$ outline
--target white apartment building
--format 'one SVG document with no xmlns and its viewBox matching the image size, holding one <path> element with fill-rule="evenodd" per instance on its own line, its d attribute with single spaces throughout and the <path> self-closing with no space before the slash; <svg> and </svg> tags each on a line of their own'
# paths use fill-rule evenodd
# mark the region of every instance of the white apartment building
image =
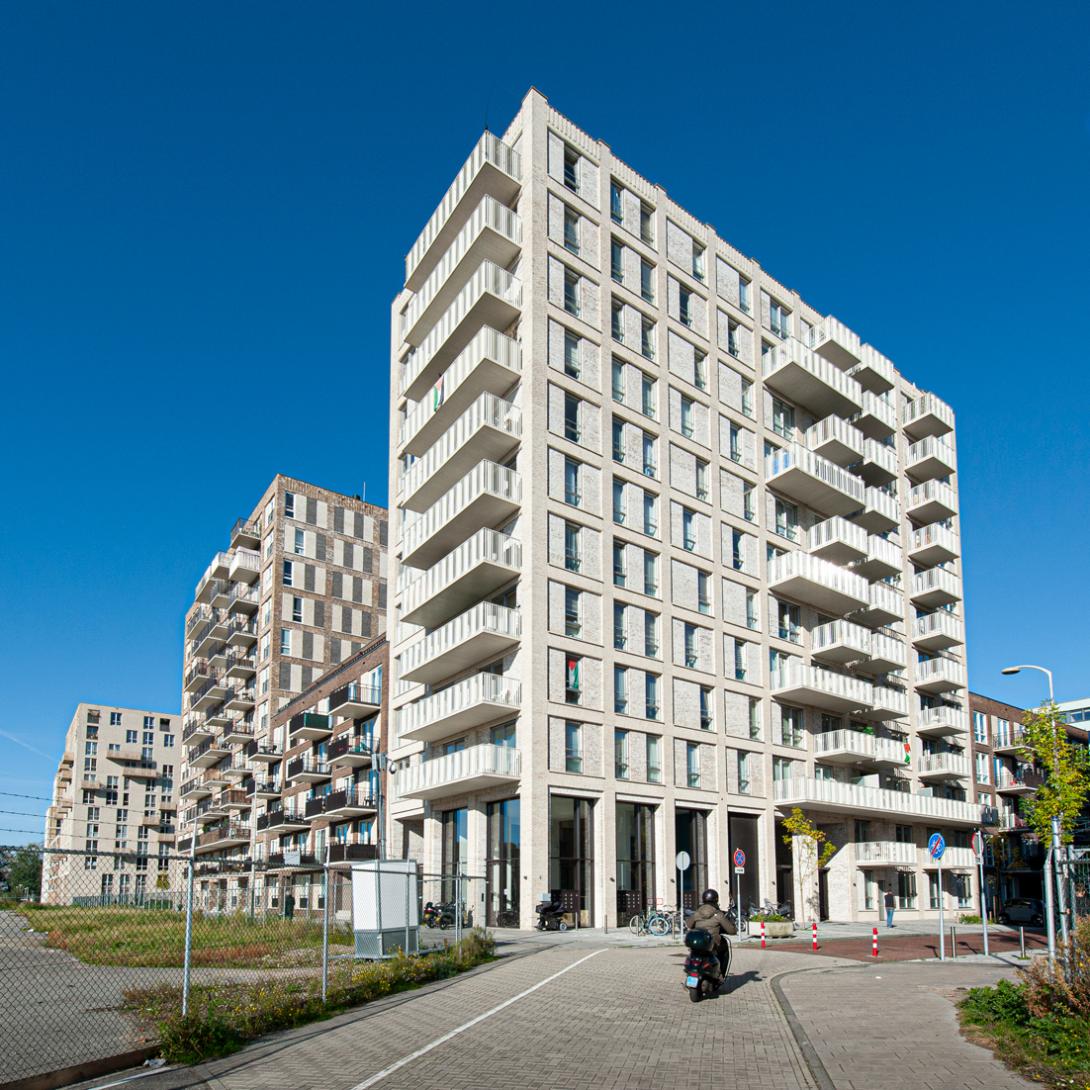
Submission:
<svg viewBox="0 0 1090 1090">
<path fill-rule="evenodd" d="M 177 872 L 170 869 L 168 857 L 174 853 L 176 809 L 175 772 L 181 753 L 179 714 L 80 702 L 69 725 L 53 787 L 53 800 L 46 813 L 44 845 L 49 850 L 43 858 L 42 901 L 53 905 L 101 899 L 106 903 L 134 904 L 168 890 Z"/>
<path fill-rule="evenodd" d="M 733 890 L 732 851 L 746 850 L 743 901 L 792 900 L 799 919 L 876 916 L 887 885 L 910 916 L 967 903 L 975 896 L 969 838 L 981 815 L 971 798 L 954 413 L 836 318 L 818 312 L 530 91 L 505 134 L 481 136 L 408 254 L 404 287 L 392 305 L 391 510 L 392 843 L 434 870 L 486 876 L 484 918 L 513 911 L 529 927 L 537 899 L 555 889 L 579 925 L 622 924 L 647 902 L 677 903 L 676 851 L 691 854 L 683 899 L 707 886 Z M 781 821 L 798 806 L 838 849 L 819 875 L 810 840 L 785 841 Z M 925 845 L 934 830 L 947 835 L 943 891 Z"/>
</svg>

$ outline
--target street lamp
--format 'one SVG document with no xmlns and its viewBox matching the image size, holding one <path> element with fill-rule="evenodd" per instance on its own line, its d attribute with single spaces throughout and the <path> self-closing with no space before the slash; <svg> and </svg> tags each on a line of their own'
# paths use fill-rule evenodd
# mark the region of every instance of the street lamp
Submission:
<svg viewBox="0 0 1090 1090">
<path fill-rule="evenodd" d="M 1052 880 L 1054 861 L 1058 861 L 1060 857 L 1057 851 L 1061 836 L 1060 818 L 1053 816 L 1051 846 L 1047 854 L 1044 877 L 1049 962 L 1055 962 L 1055 929 Z M 1038 671 L 1047 677 L 1049 698 L 1049 712 L 1052 729 L 1053 747 L 1052 773 L 1056 773 L 1057 755 L 1056 749 L 1057 735 L 1057 725 L 1054 710 L 1054 688 L 1052 671 L 1042 666 L 1031 664 L 1022 664 L 1005 667 L 1000 671 L 1004 675 L 1014 675 L 1026 669 Z M 1061 925 L 1064 941 L 1067 941 L 1067 923 L 1063 908 L 1063 889 L 1062 882 L 1057 874 L 1057 890 L 1061 903 L 1060 907 Z"/>
</svg>

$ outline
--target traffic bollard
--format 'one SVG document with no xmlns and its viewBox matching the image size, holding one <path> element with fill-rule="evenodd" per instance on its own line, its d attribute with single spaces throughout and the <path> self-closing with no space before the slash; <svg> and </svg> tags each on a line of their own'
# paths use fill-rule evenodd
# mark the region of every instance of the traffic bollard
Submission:
<svg viewBox="0 0 1090 1090">
<path fill-rule="evenodd" d="M 766 937 L 765 920 L 760 920 L 760 928 L 761 950 L 766 949 Z"/>
<path fill-rule="evenodd" d="M 817 952 L 818 948 L 817 931 L 817 921 L 812 921 L 812 948 L 813 952 Z"/>
<path fill-rule="evenodd" d="M 957 959 L 957 936 L 956 927 L 951 926 L 951 942 L 952 958 Z"/>
<path fill-rule="evenodd" d="M 1020 955 L 1021 959 L 1025 959 L 1027 955 L 1026 954 L 1024 926 L 1019 926 L 1020 944 Z"/>
<path fill-rule="evenodd" d="M 878 957 L 878 929 L 876 926 L 872 928 L 872 956 L 876 958 Z"/>
</svg>

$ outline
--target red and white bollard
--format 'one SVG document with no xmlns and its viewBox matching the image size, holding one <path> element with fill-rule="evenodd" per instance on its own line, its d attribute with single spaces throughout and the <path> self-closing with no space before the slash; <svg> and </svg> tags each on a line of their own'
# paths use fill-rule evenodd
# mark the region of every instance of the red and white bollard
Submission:
<svg viewBox="0 0 1090 1090">
<path fill-rule="evenodd" d="M 872 956 L 876 958 L 878 957 L 878 929 L 876 926 L 872 928 Z"/>
<path fill-rule="evenodd" d="M 765 920 L 760 920 L 760 927 L 761 949 L 766 949 L 766 937 Z"/>
<path fill-rule="evenodd" d="M 818 950 L 817 927 L 817 921 L 812 921 L 812 950 L 817 953 Z"/>
</svg>

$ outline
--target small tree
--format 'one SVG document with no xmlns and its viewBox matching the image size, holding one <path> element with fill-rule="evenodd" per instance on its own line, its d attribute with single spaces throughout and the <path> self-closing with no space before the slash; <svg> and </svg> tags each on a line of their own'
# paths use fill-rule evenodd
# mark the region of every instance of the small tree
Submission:
<svg viewBox="0 0 1090 1090">
<path fill-rule="evenodd" d="M 170 889 L 170 884 L 168 875 L 165 873 L 161 873 L 157 876 L 156 883 L 156 889 L 165 891 Z"/>
<path fill-rule="evenodd" d="M 805 847 L 801 873 L 800 877 L 802 894 L 807 897 L 807 891 L 816 886 L 817 875 L 828 863 L 837 850 L 837 846 L 828 840 L 826 834 L 797 807 L 793 807 L 789 816 L 783 820 L 783 826 L 786 831 L 782 842 L 791 847 L 796 837 L 803 839 Z M 812 917 L 817 915 L 816 891 L 809 893 L 812 902 L 808 908 Z M 811 875 L 811 863 L 814 867 Z"/>
<path fill-rule="evenodd" d="M 1044 772 L 1045 778 L 1032 797 L 1022 801 L 1022 815 L 1046 847 L 1052 847 L 1052 818 L 1060 817 L 1063 843 L 1071 843 L 1081 811 L 1090 795 L 1090 752 L 1084 747 L 1076 747 L 1069 740 L 1056 704 L 1050 703 L 1037 710 L 1027 710 L 1023 720 L 1024 733 L 1021 751 Z"/>
<path fill-rule="evenodd" d="M 8 869 L 8 882 L 11 893 L 16 897 L 36 900 L 40 898 L 42 868 L 42 859 L 40 849 L 34 845 L 17 848 L 11 858 Z"/>
</svg>

